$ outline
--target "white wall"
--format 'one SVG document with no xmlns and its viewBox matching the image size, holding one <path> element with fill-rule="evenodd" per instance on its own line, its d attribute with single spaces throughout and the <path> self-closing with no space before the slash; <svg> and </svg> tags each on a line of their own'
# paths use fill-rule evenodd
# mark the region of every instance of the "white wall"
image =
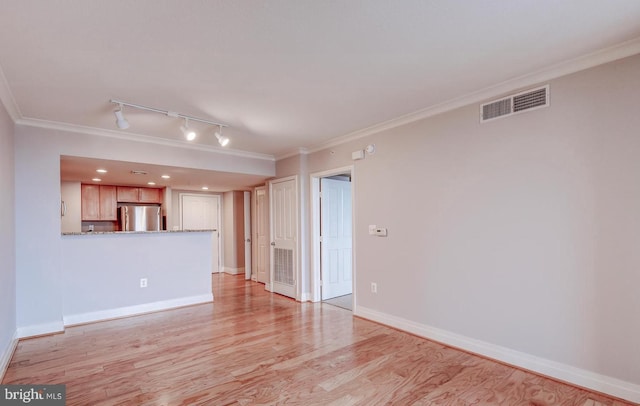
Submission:
<svg viewBox="0 0 640 406">
<path fill-rule="evenodd" d="M 640 55 L 550 81 L 551 107 L 479 125 L 479 105 L 473 105 L 390 130 L 308 156 L 308 173 L 350 165 L 350 153 L 374 142 L 378 151 L 355 164 L 355 180 L 357 304 L 360 314 L 417 331 L 438 331 L 444 337 L 465 338 L 457 344 L 474 349 L 489 348 L 503 355 L 514 349 L 526 362 L 543 361 L 540 370 L 640 401 L 640 293 L 640 113 Z M 387 239 L 367 235 L 368 224 L 389 228 Z M 290 162 L 277 162 L 277 177 L 290 174 Z M 371 294 L 370 282 L 377 282 L 378 294 Z M 586 371 L 585 382 L 579 376 Z"/>
<path fill-rule="evenodd" d="M 45 333 L 62 329 L 63 323 L 61 272 L 60 197 L 60 155 L 82 156 L 103 159 L 111 159 L 147 163 L 271 176 L 275 173 L 273 161 L 241 157 L 216 153 L 129 141 L 119 139 L 17 125 L 16 129 L 15 148 L 16 210 L 17 325 L 23 332 Z"/>
<path fill-rule="evenodd" d="M 201 303 L 212 300 L 211 278 L 212 256 L 211 252 L 212 236 L 210 232 L 173 232 L 167 233 L 100 234 L 62 237 L 62 307 L 65 324 L 71 324 L 133 314 L 165 307 L 177 300 L 182 300 L 181 304 Z M 147 288 L 140 288 L 140 278 L 147 278 Z"/>
<path fill-rule="evenodd" d="M 59 167 L 60 155 L 54 137 L 48 139 L 46 130 L 36 130 L 33 136 L 22 127 L 16 125 L 15 151 L 16 191 L 16 261 L 17 283 L 17 322 L 19 329 L 28 327 L 29 332 L 36 334 L 63 330 L 62 319 L 60 275 L 60 233 L 61 227 L 59 207 L 60 201 L 60 172 Z"/>
<path fill-rule="evenodd" d="M 9 361 L 13 347 L 13 341 L 16 331 L 16 276 L 15 253 L 15 207 L 14 200 L 15 196 L 14 185 L 14 125 L 3 106 L 0 102 L 0 380 Z"/>
</svg>

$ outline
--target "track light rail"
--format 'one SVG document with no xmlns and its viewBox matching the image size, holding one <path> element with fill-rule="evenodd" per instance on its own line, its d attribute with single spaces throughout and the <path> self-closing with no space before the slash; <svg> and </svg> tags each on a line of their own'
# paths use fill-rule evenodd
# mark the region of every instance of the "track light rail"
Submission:
<svg viewBox="0 0 640 406">
<path fill-rule="evenodd" d="M 167 116 L 172 117 L 182 118 L 187 120 L 199 122 L 216 126 L 221 127 L 230 127 L 227 125 L 223 124 L 209 120 L 195 117 L 176 112 L 169 111 L 141 105 L 127 102 L 115 99 L 111 99 L 110 102 L 111 103 L 123 106 L 132 107 L 138 109 L 159 113 Z"/>
</svg>

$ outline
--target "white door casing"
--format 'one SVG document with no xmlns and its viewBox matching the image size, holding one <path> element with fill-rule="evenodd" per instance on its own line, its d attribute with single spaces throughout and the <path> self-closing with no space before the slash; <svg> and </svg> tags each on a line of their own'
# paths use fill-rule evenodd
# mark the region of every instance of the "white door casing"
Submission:
<svg viewBox="0 0 640 406">
<path fill-rule="evenodd" d="M 322 300 L 328 299 L 352 293 L 352 218 L 351 195 L 351 182 L 347 180 L 337 180 L 326 178 L 321 178 L 321 256 Z"/>
<path fill-rule="evenodd" d="M 266 284 L 270 284 L 269 277 L 269 253 L 270 249 L 269 232 L 269 216 L 267 195 L 265 186 L 255 188 L 254 201 L 255 199 L 255 223 L 254 227 L 256 231 L 255 234 L 255 244 L 257 245 L 255 261 L 255 268 L 257 275 L 257 281 Z"/>
<path fill-rule="evenodd" d="M 180 193 L 180 228 L 183 230 L 204 230 L 215 229 L 212 239 L 213 241 L 212 249 L 213 253 L 212 260 L 212 273 L 218 273 L 220 270 L 220 254 L 221 250 L 220 243 L 220 197 L 216 195 L 207 195 Z"/>
<path fill-rule="evenodd" d="M 271 209 L 270 224 L 271 237 L 270 268 L 271 291 L 296 299 L 298 271 L 297 273 L 297 231 L 298 227 L 297 204 L 297 177 L 290 177 L 270 182 L 270 205 Z"/>
<path fill-rule="evenodd" d="M 244 227 L 245 261 L 245 279 L 250 281 L 252 270 L 252 257 L 251 226 L 251 192 L 245 191 L 243 200 L 244 206 Z"/>
</svg>

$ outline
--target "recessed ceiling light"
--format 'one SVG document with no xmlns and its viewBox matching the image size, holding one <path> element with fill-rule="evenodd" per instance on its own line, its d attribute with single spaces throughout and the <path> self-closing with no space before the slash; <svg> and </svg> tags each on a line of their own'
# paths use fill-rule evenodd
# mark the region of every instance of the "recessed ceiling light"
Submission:
<svg viewBox="0 0 640 406">
<path fill-rule="evenodd" d="M 208 190 L 208 187 L 207 186 L 203 186 L 202 189 L 203 190 Z"/>
<path fill-rule="evenodd" d="M 105 169 L 97 169 L 96 172 L 101 173 L 107 173 L 107 170 Z"/>
<path fill-rule="evenodd" d="M 164 179 L 170 179 L 170 175 L 162 175 L 160 176 Z"/>
<path fill-rule="evenodd" d="M 93 178 L 92 181 L 99 182 L 102 180 L 99 178 Z"/>
<path fill-rule="evenodd" d="M 152 181 L 151 181 L 146 184 L 150 185 L 155 185 L 156 183 Z"/>
</svg>

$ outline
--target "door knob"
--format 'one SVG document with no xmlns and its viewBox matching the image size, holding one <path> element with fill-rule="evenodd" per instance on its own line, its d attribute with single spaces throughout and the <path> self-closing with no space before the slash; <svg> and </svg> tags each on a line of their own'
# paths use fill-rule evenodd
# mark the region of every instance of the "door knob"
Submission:
<svg viewBox="0 0 640 406">
<path fill-rule="evenodd" d="M 249 243 L 251 242 L 251 239 L 246 239 L 246 242 Z"/>
<path fill-rule="evenodd" d="M 271 246 L 275 246 L 277 244 L 275 242 L 271 242 Z"/>
</svg>

